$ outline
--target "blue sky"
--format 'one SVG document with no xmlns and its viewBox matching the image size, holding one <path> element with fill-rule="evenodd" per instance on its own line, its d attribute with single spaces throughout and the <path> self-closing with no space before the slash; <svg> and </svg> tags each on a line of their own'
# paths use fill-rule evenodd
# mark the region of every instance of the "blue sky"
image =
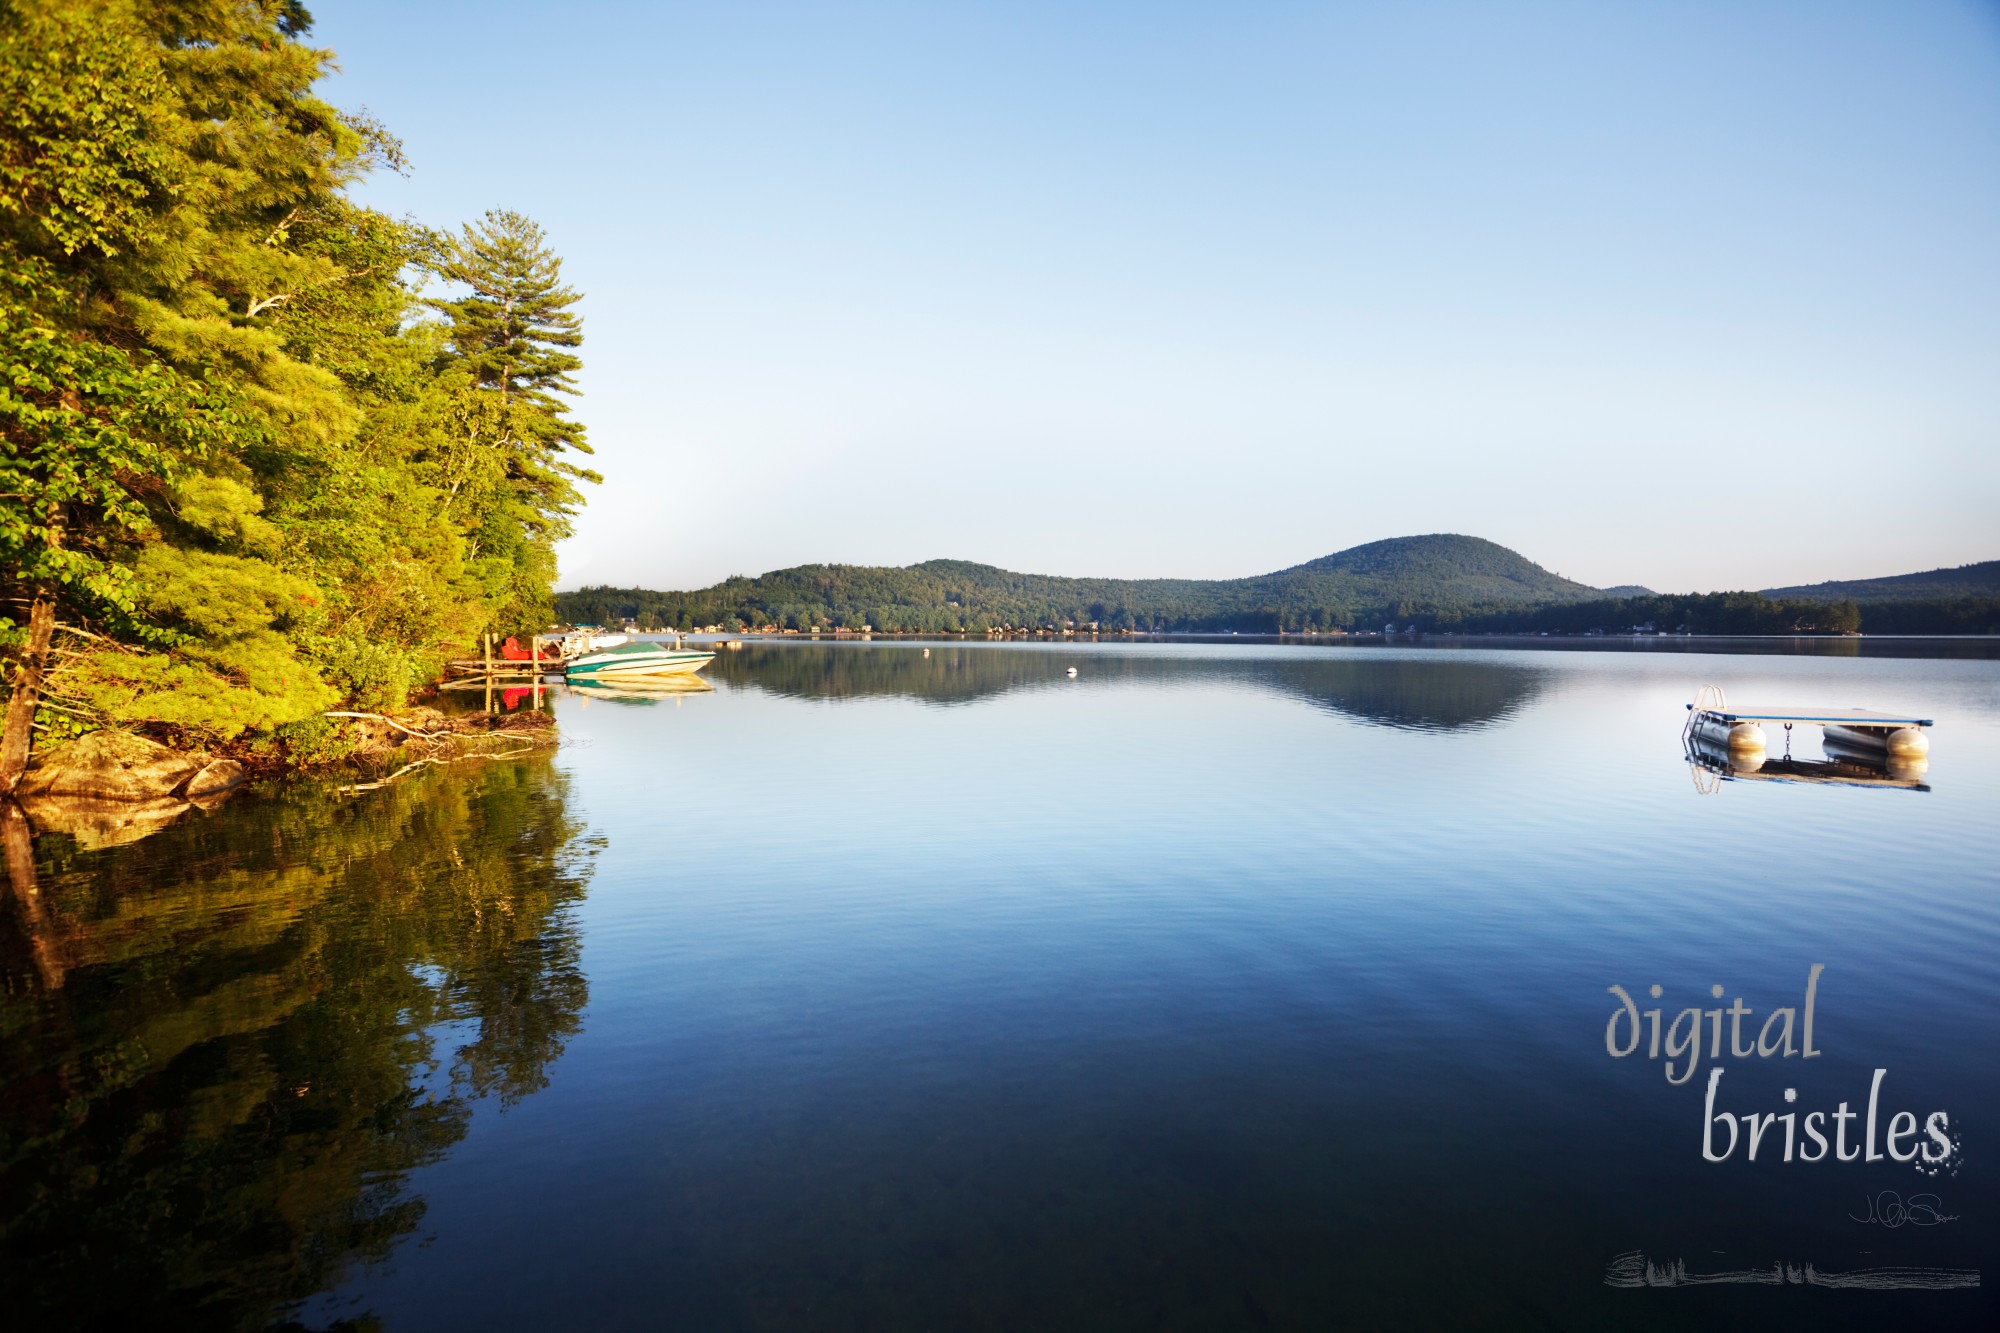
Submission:
<svg viewBox="0 0 2000 1333">
<path fill-rule="evenodd" d="M 1873 575 L 2000 557 L 2000 7 L 1954 0 L 1885 3 L 1271 4 L 398 4 L 319 3 L 315 37 L 340 55 L 333 100 L 371 109 L 407 141 L 413 173 L 369 184 L 370 202 L 442 226 L 508 206 L 542 221 L 587 299 L 583 415 L 606 477 L 563 552 L 564 582 L 684 587 L 809 561 L 900 564 L 946 555 L 1050 574 L 1220 576 L 1266 572 L 1374 538 L 1435 530 L 1481 534 L 1583 582 L 1701 590 Z"/>
</svg>

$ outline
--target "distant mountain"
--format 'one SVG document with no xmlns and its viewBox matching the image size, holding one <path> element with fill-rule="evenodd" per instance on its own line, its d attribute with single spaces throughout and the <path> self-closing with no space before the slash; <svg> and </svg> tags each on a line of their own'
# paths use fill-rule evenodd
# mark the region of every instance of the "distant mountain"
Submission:
<svg viewBox="0 0 2000 1333">
<path fill-rule="evenodd" d="M 1971 597 L 1987 598 L 2000 597 L 2000 559 L 1916 573 L 1862 580 L 1834 581 L 1765 590 L 1763 595 L 1771 598 L 1822 601 L 1889 602 Z"/>
<path fill-rule="evenodd" d="M 1268 574 L 1230 580 L 1073 578 L 1019 573 L 973 562 L 939 559 L 903 568 L 809 564 L 684 592 L 592 587 L 556 595 L 556 612 L 573 623 L 618 623 L 631 618 L 648 627 L 871 627 L 884 631 L 951 632 L 1047 628 L 1257 633 L 1379 628 L 1386 623 L 1442 632 L 1583 634 L 1628 633 L 1636 627 L 1713 634 L 1851 633 L 1884 634 L 2000 634 L 2000 561 L 1888 578 L 1749 592 L 1664 595 L 1633 585 L 1598 590 L 1561 577 L 1497 543 L 1458 534 L 1432 534 L 1375 541 Z"/>
<path fill-rule="evenodd" d="M 812 565 L 729 579 L 708 589 L 680 592 L 594 587 L 557 595 L 558 613 L 580 624 L 633 619 L 683 627 L 738 622 L 746 624 L 873 626 L 879 629 L 946 630 L 1098 624 L 1103 629 L 1268 631 L 1381 626 L 1388 619 L 1448 623 L 1473 613 L 1603 598 L 1603 592 L 1558 576 L 1506 547 L 1467 535 L 1433 534 L 1376 541 L 1272 573 L 1235 580 L 1073 578 L 1019 573 L 965 561 L 935 560 L 903 568 Z"/>
<path fill-rule="evenodd" d="M 1484 539 L 1451 533 L 1387 539 L 1359 546 L 1243 583 L 1267 583 L 1289 590 L 1336 591 L 1350 599 L 1390 603 L 1401 599 L 1467 604 L 1566 601 L 1601 595 L 1597 590 L 1556 575 L 1510 549 Z"/>
</svg>

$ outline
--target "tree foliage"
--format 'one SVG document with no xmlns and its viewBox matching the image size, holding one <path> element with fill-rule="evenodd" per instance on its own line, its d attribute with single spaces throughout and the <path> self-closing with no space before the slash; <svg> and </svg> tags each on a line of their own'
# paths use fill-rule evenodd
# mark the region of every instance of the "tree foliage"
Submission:
<svg viewBox="0 0 2000 1333">
<path fill-rule="evenodd" d="M 545 624 L 554 548 L 592 475 L 564 458 L 587 445 L 567 406 L 580 332 L 556 259 L 532 221 L 502 212 L 453 241 L 355 204 L 347 189 L 370 170 L 403 167 L 396 140 L 366 116 L 343 114 L 314 93 L 332 55 L 308 44 L 309 17 L 294 0 L 0 0 L 0 638 L 16 700 L 52 689 L 89 718 L 223 735 L 284 725 L 341 701 L 393 708 L 485 629 L 534 630 Z M 420 287 L 434 277 L 470 290 L 428 317 Z M 49 641 L 56 623 L 88 634 L 64 653 Z"/>
<path fill-rule="evenodd" d="M 580 296 L 561 282 L 560 263 L 537 223 L 511 210 L 492 210 L 479 222 L 435 243 L 432 264 L 442 277 L 463 287 L 465 294 L 426 303 L 444 317 L 438 363 L 447 376 L 445 409 L 454 427 L 434 460 L 454 506 L 482 517 L 473 539 L 475 557 L 513 572 L 506 611 L 516 620 L 545 621 L 550 613 L 547 593 L 554 575 L 552 542 L 570 534 L 569 520 L 583 502 L 575 483 L 602 479 L 565 455 L 592 452 L 565 399 L 577 392 L 572 376 L 583 364 L 573 350 L 582 343 L 581 321 L 572 309 Z"/>
</svg>

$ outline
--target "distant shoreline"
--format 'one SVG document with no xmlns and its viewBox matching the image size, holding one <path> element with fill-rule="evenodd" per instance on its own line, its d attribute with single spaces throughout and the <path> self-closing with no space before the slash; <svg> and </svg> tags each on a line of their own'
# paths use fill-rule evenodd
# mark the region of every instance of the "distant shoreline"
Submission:
<svg viewBox="0 0 2000 1333">
<path fill-rule="evenodd" d="M 639 637 L 681 640 L 731 648 L 794 644 L 918 643 L 1063 646 L 1132 643 L 1378 648 L 1413 647 L 1538 649 L 1556 651 L 1650 651 L 1655 652 L 1740 650 L 1771 651 L 1786 645 L 1814 656 L 1927 655 L 1922 651 L 1958 649 L 1978 660 L 2000 659 L 2000 635 L 1723 635 L 1460 634 L 1456 633 L 1255 634 L 1198 632 L 1095 633 L 863 632 L 747 631 L 733 632 L 634 631 Z"/>
<path fill-rule="evenodd" d="M 1474 633 L 1449 631 L 1316 633 L 1303 631 L 1243 633 L 1206 631 L 864 631 L 840 629 L 809 631 L 765 627 L 760 629 L 683 631 L 630 629 L 623 631 L 644 638 L 680 638 L 692 641 L 756 640 L 851 641 L 885 640 L 972 641 L 1065 641 L 1106 642 L 1163 640 L 1219 642 L 1407 643 L 1416 641 L 1625 642 L 1738 642 L 1747 641 L 1896 642 L 1964 641 L 2000 643 L 2000 634 L 1836 634 L 1832 633 L 1746 634 L 1708 633 L 1704 634 Z"/>
</svg>

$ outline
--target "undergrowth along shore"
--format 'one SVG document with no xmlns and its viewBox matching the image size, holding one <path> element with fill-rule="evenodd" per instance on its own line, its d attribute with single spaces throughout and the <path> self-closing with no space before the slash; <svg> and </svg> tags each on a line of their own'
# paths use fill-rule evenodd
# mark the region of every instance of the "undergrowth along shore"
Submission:
<svg viewBox="0 0 2000 1333">
<path fill-rule="evenodd" d="M 335 710 L 252 739 L 224 745 L 224 749 L 254 772 L 271 775 L 293 772 L 325 772 L 345 766 L 361 772 L 414 761 L 404 756 L 428 757 L 434 763 L 447 754 L 471 758 L 485 742 L 504 739 L 517 747 L 536 748 L 555 744 L 556 730 L 553 717 L 535 710 L 499 715 L 484 713 L 449 714 L 432 707 L 418 707 L 393 715 Z"/>
</svg>

